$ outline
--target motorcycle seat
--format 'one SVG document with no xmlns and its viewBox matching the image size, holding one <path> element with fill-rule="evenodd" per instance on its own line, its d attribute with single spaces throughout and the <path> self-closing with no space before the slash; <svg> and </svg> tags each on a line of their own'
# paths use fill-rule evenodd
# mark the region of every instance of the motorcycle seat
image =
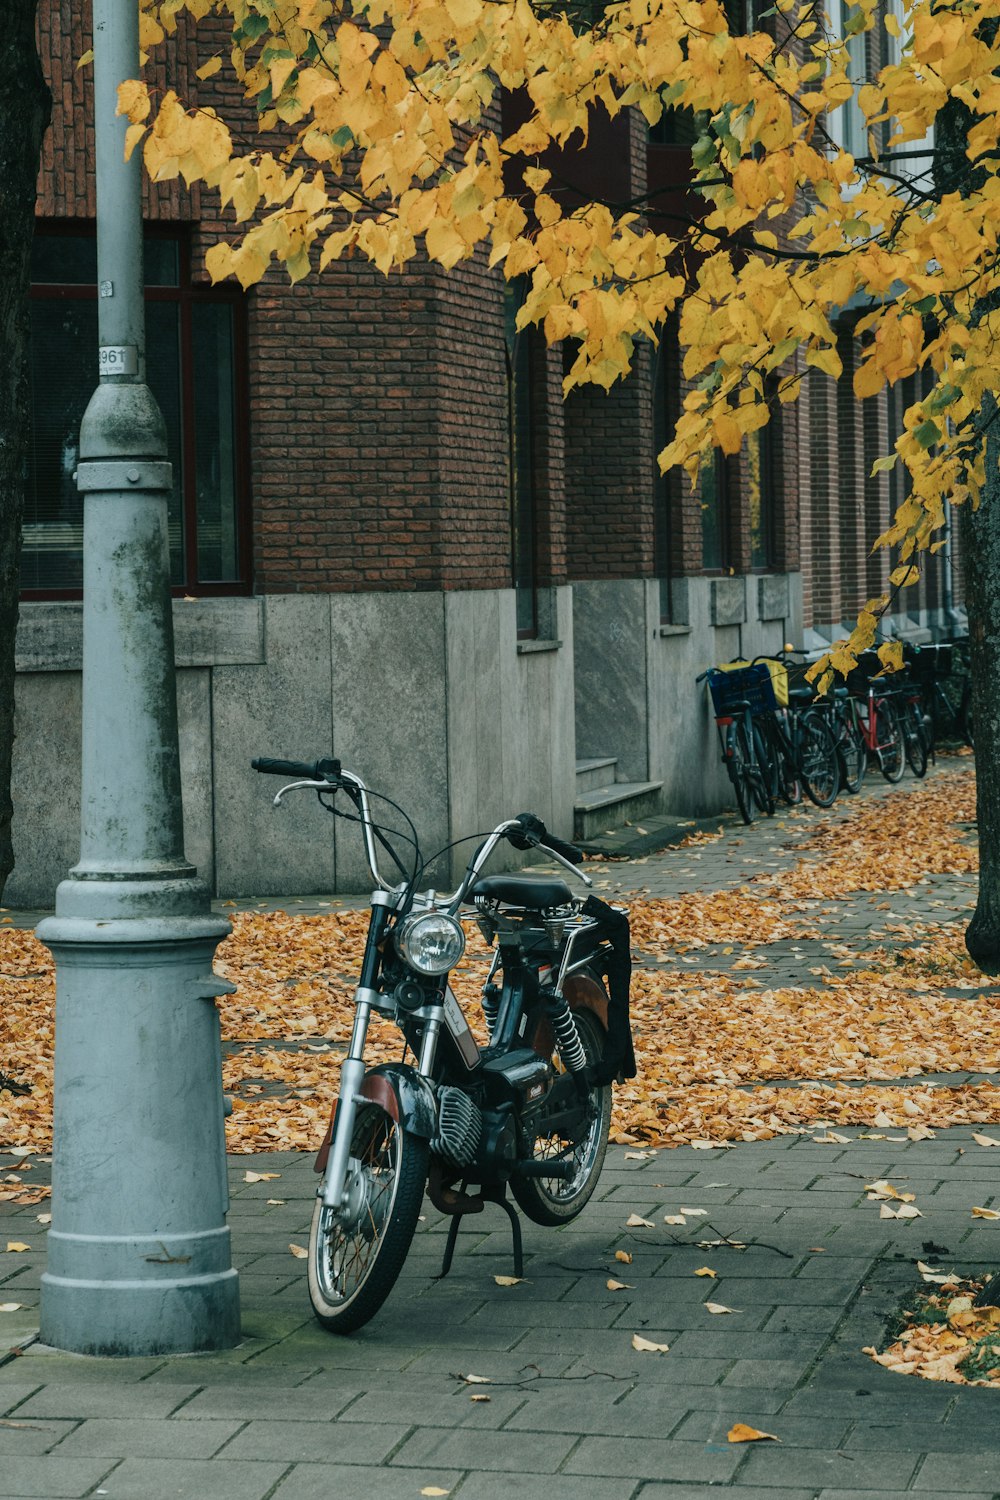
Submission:
<svg viewBox="0 0 1000 1500">
<path fill-rule="evenodd" d="M 499 875 L 482 878 L 473 886 L 469 894 L 473 900 L 499 901 L 524 908 L 541 911 L 571 903 L 573 896 L 567 885 L 561 879 Z"/>
</svg>

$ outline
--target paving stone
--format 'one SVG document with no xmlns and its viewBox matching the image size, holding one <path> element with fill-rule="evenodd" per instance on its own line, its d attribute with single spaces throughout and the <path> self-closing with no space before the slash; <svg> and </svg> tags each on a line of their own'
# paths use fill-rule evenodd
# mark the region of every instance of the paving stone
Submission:
<svg viewBox="0 0 1000 1500">
<path fill-rule="evenodd" d="M 537 1491 L 540 1500 L 629 1500 L 641 1487 L 641 1483 L 629 1477 L 593 1477 L 562 1475 L 545 1475 Z M 498 1474 L 472 1473 L 467 1476 L 460 1489 L 461 1500 L 511 1500 L 512 1484 L 510 1477 Z M 521 1489 L 526 1500 L 535 1500 L 528 1485 L 524 1484 Z"/>
<path fill-rule="evenodd" d="M 279 1459 L 287 1462 L 323 1460 L 336 1456 L 338 1462 L 360 1465 L 379 1465 L 398 1446 L 409 1430 L 405 1422 L 396 1425 L 369 1423 L 297 1421 L 270 1421 L 262 1419 L 249 1422 L 225 1449 L 225 1460 Z"/>
<path fill-rule="evenodd" d="M 942 1489 L 961 1494 L 967 1491 L 996 1491 L 1000 1480 L 996 1444 L 994 1440 L 991 1446 L 982 1451 L 941 1454 L 931 1453 L 925 1458 L 912 1485 L 915 1492 L 933 1492 L 936 1500 Z M 990 1441 L 990 1434 L 983 1433 L 980 1439 L 981 1446 Z"/>
<path fill-rule="evenodd" d="M 758 1426 L 778 1437 L 783 1446 L 801 1448 L 840 1448 L 852 1422 L 848 1414 L 841 1415 L 834 1408 L 824 1416 L 791 1415 L 786 1412 L 774 1416 L 762 1424 L 752 1420 L 748 1425 Z M 739 1399 L 733 1400 L 731 1395 L 729 1408 L 713 1412 L 696 1412 L 689 1414 L 673 1435 L 679 1439 L 714 1444 L 726 1444 L 728 1432 L 734 1424 L 748 1421 L 748 1409 Z M 893 1446 L 904 1446 L 900 1439 Z"/>
<path fill-rule="evenodd" d="M 241 1420 L 204 1420 L 196 1422 L 144 1419 L 118 1420 L 95 1418 L 85 1421 L 66 1437 L 60 1448 L 60 1454 L 109 1457 L 168 1458 L 174 1457 L 192 1459 L 211 1458 L 243 1424 Z"/>
<path fill-rule="evenodd" d="M 710 1447 L 698 1442 L 667 1441 L 629 1437 L 585 1437 L 564 1466 L 564 1472 L 588 1475 L 631 1476 L 638 1478 L 665 1480 L 698 1480 L 706 1483 L 717 1484 L 730 1480 L 741 1461 L 742 1453 L 733 1445 Z"/>
<path fill-rule="evenodd" d="M 165 1418 L 198 1390 L 198 1385 L 189 1384 L 152 1385 L 148 1383 L 133 1385 L 114 1385 L 102 1380 L 83 1381 L 78 1384 L 62 1380 L 45 1385 L 29 1397 L 14 1413 L 18 1419 L 61 1417 L 78 1419 L 109 1418 L 137 1418 L 154 1419 Z M 190 1362 L 187 1366 L 187 1378 L 190 1383 Z"/>
<path fill-rule="evenodd" d="M 505 1471 L 509 1473 L 541 1475 L 552 1473 L 561 1468 L 564 1460 L 579 1439 L 574 1436 L 517 1432 L 475 1432 L 466 1430 L 450 1431 L 435 1427 L 423 1427 L 412 1434 L 392 1456 L 392 1465 L 425 1467 L 429 1464 L 468 1469 Z"/>
<path fill-rule="evenodd" d="M 175 1421 L 188 1420 L 194 1422 L 206 1419 L 237 1417 L 247 1422 L 252 1419 L 332 1421 L 361 1394 L 355 1387 L 356 1375 L 349 1386 L 338 1391 L 331 1387 L 323 1389 L 303 1389 L 301 1385 L 294 1387 L 281 1387 L 269 1381 L 264 1385 L 249 1383 L 211 1386 L 200 1391 L 173 1413 Z"/>
<path fill-rule="evenodd" d="M 48 1455 L 44 1456 L 5 1456 L 0 1470 L 5 1493 L 32 1500 L 42 1496 L 46 1500 L 74 1500 L 87 1494 L 104 1479 L 113 1465 L 104 1459 L 73 1459 Z M 141 1493 L 144 1500 L 156 1500 L 144 1492 L 133 1491 L 127 1500 L 136 1500 L 136 1494 Z M 241 1500 L 254 1500 L 253 1496 L 244 1496 Z M 118 1491 L 124 1500 L 126 1492 Z"/>
<path fill-rule="evenodd" d="M 717 1491 L 702 1485 L 663 1485 L 655 1483 L 647 1483 L 639 1490 L 636 1500 L 709 1500 Z M 731 1485 L 739 1500 L 815 1500 L 815 1489 L 762 1488 L 755 1486 L 745 1486 L 737 1480 Z"/>
<path fill-rule="evenodd" d="M 296 1464 L 273 1492 L 273 1500 L 373 1500 L 373 1476 L 371 1468 L 347 1465 L 338 1462 L 332 1471 L 330 1463 Z M 415 1500 L 425 1488 L 443 1489 L 450 1493 L 456 1489 L 462 1477 L 460 1470 L 418 1469 L 391 1470 L 383 1467 L 377 1472 L 377 1500 Z M 463 1494 L 468 1494 L 468 1483 L 463 1488 Z"/>
<path fill-rule="evenodd" d="M 54 1448 L 76 1425 L 73 1421 L 52 1419 L 31 1421 L 26 1418 L 0 1420 L 0 1473 L 8 1455 L 43 1454 Z"/>
<path fill-rule="evenodd" d="M 740 1478 L 754 1484 L 843 1488 L 869 1488 L 880 1479 L 904 1490 L 917 1467 L 917 1455 L 894 1448 L 883 1449 L 878 1455 L 850 1454 L 830 1448 L 794 1448 L 767 1444 L 755 1445 L 748 1454 Z"/>
<path fill-rule="evenodd" d="M 266 1500 L 287 1470 L 288 1464 L 271 1462 L 232 1462 L 227 1458 L 216 1460 L 127 1458 L 102 1480 L 101 1487 L 109 1500 Z M 86 1492 L 76 1489 L 70 1491 L 25 1491 L 27 1495 L 53 1494 L 79 1495 Z M 65 1460 L 81 1469 L 84 1460 Z M 35 1461 L 51 1463 L 56 1460 L 50 1459 Z"/>
</svg>

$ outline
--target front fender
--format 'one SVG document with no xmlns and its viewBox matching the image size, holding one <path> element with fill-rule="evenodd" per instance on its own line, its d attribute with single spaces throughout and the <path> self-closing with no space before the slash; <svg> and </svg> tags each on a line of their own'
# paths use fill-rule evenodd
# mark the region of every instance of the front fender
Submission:
<svg viewBox="0 0 1000 1500">
<path fill-rule="evenodd" d="M 379 1106 L 394 1120 L 415 1135 L 430 1140 L 437 1132 L 437 1105 L 429 1083 L 409 1064 L 392 1063 L 379 1066 L 366 1073 L 359 1090 L 359 1096 Z M 339 1100 L 334 1103 L 329 1126 L 314 1164 L 314 1171 L 324 1173 L 336 1122 Z"/>
</svg>

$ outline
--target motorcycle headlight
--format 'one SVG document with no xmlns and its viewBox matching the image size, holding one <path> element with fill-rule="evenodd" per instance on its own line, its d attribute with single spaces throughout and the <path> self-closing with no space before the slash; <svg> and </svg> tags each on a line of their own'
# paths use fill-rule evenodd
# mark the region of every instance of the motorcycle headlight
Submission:
<svg viewBox="0 0 1000 1500">
<path fill-rule="evenodd" d="M 444 974 L 460 961 L 465 949 L 465 935 L 460 923 L 452 916 L 439 912 L 427 912 L 407 917 L 396 932 L 395 945 L 401 957 L 417 972 L 426 975 Z"/>
</svg>

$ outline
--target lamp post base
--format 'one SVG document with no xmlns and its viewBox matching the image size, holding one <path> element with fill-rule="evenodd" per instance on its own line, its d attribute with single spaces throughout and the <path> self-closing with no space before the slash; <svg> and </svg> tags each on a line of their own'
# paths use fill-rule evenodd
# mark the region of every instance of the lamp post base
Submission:
<svg viewBox="0 0 1000 1500">
<path fill-rule="evenodd" d="M 55 956 L 57 974 L 52 1223 L 41 1301 L 41 1337 L 52 1346 L 88 1354 L 152 1354 L 227 1348 L 239 1340 L 238 1278 L 231 1266 L 219 1022 L 214 998 L 235 988 L 212 973 L 213 952 L 230 924 L 206 912 L 187 916 L 97 919 L 58 915 L 43 922 L 37 932 Z"/>
</svg>

